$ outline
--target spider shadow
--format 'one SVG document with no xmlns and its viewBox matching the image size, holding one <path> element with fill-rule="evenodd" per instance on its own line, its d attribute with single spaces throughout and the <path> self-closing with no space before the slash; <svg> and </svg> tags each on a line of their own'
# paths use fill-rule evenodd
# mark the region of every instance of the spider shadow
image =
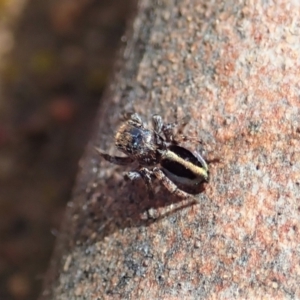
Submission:
<svg viewBox="0 0 300 300">
<path fill-rule="evenodd" d="M 179 211 L 193 206 L 200 203 L 193 195 L 187 199 L 179 198 L 171 194 L 162 186 L 158 192 L 154 194 L 154 199 L 150 198 L 147 192 L 143 180 L 132 182 L 126 182 L 122 180 L 114 180 L 117 178 L 108 178 L 105 182 L 101 182 L 98 186 L 90 191 L 87 198 L 87 202 L 85 202 L 85 211 L 82 210 L 82 205 L 77 205 L 71 209 L 80 210 L 80 217 L 73 224 L 73 230 L 76 230 L 72 234 L 76 241 L 80 241 L 84 243 L 94 243 L 90 238 L 92 234 L 97 237 L 97 241 L 101 240 L 115 232 L 126 228 L 148 226 L 152 224 L 179 212 Z M 201 193 L 205 190 L 203 185 L 199 189 Z M 156 181 L 154 185 L 159 187 L 160 183 Z"/>
</svg>

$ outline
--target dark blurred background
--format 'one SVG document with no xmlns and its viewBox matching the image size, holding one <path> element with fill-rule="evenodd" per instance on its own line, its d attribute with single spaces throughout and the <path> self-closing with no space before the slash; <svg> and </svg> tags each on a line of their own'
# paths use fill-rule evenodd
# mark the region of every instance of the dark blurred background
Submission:
<svg viewBox="0 0 300 300">
<path fill-rule="evenodd" d="M 0 0 L 0 66 L 1 70 L 0 93 L 0 300 L 18 299 L 22 300 L 37 299 L 53 248 L 56 234 L 59 229 L 65 206 L 70 197 L 79 161 L 89 137 L 98 105 L 112 68 L 126 23 L 134 10 L 134 0 Z"/>
</svg>

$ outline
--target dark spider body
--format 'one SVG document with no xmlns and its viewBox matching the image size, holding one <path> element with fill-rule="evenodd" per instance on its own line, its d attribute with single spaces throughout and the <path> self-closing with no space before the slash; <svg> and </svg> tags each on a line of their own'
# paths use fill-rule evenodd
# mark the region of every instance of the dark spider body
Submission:
<svg viewBox="0 0 300 300">
<path fill-rule="evenodd" d="M 203 182 L 208 180 L 208 167 L 205 161 L 199 153 L 195 152 L 193 153 L 187 149 L 178 145 L 178 141 L 174 139 L 173 130 L 176 124 L 165 124 L 159 115 L 152 116 L 153 130 L 148 130 L 137 113 L 127 116 L 127 119 L 119 128 L 115 136 L 115 141 L 116 147 L 128 156 L 125 157 L 111 156 L 102 152 L 100 149 L 95 148 L 103 158 L 112 163 L 120 165 L 126 165 L 136 161 L 139 166 L 138 170 L 126 173 L 126 177 L 131 180 L 141 178 L 145 181 L 148 191 L 152 196 L 152 178 L 155 177 L 159 179 L 170 192 L 180 197 L 186 198 L 192 193 L 185 191 L 196 187 Z M 183 139 L 188 140 L 185 136 Z"/>
</svg>

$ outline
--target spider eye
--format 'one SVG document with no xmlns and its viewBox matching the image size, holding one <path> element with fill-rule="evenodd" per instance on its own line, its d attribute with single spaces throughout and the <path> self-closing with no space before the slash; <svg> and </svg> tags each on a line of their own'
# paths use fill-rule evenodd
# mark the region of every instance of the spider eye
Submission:
<svg viewBox="0 0 300 300">
<path fill-rule="evenodd" d="M 135 149 L 138 148 L 138 147 L 141 143 L 143 139 L 143 136 L 141 130 L 137 128 L 132 128 L 130 131 L 132 147 Z"/>
</svg>

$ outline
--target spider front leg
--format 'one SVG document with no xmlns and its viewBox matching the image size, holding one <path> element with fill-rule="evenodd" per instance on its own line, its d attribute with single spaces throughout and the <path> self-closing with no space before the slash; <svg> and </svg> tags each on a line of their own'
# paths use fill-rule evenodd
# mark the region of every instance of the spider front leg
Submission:
<svg viewBox="0 0 300 300">
<path fill-rule="evenodd" d="M 155 134 L 156 144 L 159 145 L 164 145 L 165 139 L 160 135 L 164 132 L 163 131 L 164 124 L 161 116 L 157 114 L 156 114 L 152 116 L 152 123 Z"/>
<path fill-rule="evenodd" d="M 102 157 L 106 160 L 117 165 L 127 165 L 133 163 L 134 159 L 130 157 L 124 157 L 112 156 L 101 151 L 103 150 L 100 149 L 95 147 L 95 149 L 101 157 Z"/>
<path fill-rule="evenodd" d="M 175 183 L 174 183 L 164 174 L 162 170 L 156 167 L 153 170 L 153 172 L 157 179 L 159 179 L 167 189 L 170 193 L 176 195 L 176 196 L 181 198 L 186 199 L 191 197 L 191 195 L 178 188 Z"/>
<path fill-rule="evenodd" d="M 154 131 L 158 134 L 160 134 L 162 131 L 162 127 L 163 129 L 164 124 L 162 120 L 162 117 L 160 115 L 156 114 L 152 116 L 152 122 Z"/>
<path fill-rule="evenodd" d="M 143 127 L 145 126 L 139 114 L 132 112 L 125 112 L 120 115 L 122 121 L 127 122 L 133 123 L 135 125 L 139 127 Z"/>
<path fill-rule="evenodd" d="M 152 116 L 152 120 L 153 126 L 155 132 L 159 135 L 163 133 L 164 136 L 167 142 L 171 142 L 175 144 L 181 143 L 179 142 L 181 141 L 188 140 L 188 138 L 182 134 L 185 127 L 187 125 L 189 121 L 189 117 L 187 116 L 179 123 L 176 117 L 176 121 L 173 123 L 169 123 L 165 124 L 162 120 L 161 116 L 156 114 Z M 177 126 L 176 135 L 174 132 L 174 128 L 176 128 Z"/>
<path fill-rule="evenodd" d="M 162 130 L 165 136 L 167 141 L 171 142 L 173 144 L 178 145 L 185 142 L 190 142 L 198 144 L 203 144 L 203 142 L 197 138 L 196 138 L 192 136 L 188 136 L 183 134 L 184 129 L 188 123 L 189 121 L 189 117 L 187 116 L 182 119 L 180 123 L 179 124 L 176 120 L 176 123 L 172 123 L 164 124 Z M 176 132 L 175 134 L 174 132 L 174 128 L 177 127 Z"/>
<path fill-rule="evenodd" d="M 190 140 L 190 138 L 183 134 L 184 129 L 188 123 L 190 119 L 190 117 L 191 116 L 187 115 L 185 117 L 180 120 L 180 123 L 177 119 L 177 116 L 175 123 L 171 123 L 167 124 L 164 125 L 163 131 L 166 137 L 169 136 L 170 141 L 175 144 L 180 144 L 180 143 L 185 141 Z M 176 126 L 176 133 L 174 133 L 174 129 Z"/>
<path fill-rule="evenodd" d="M 154 196 L 152 184 L 152 173 L 149 169 L 145 168 L 141 168 L 140 170 L 136 171 L 132 171 L 125 173 L 125 179 L 132 181 L 139 179 L 143 179 L 145 183 L 149 197 L 151 200 Z"/>
<path fill-rule="evenodd" d="M 167 142 L 174 142 L 174 128 L 178 125 L 175 123 L 171 123 L 165 124 L 163 121 L 161 116 L 156 114 L 152 117 L 153 128 L 154 130 L 158 135 L 158 136 L 162 136 L 160 135 L 163 134 Z"/>
</svg>

